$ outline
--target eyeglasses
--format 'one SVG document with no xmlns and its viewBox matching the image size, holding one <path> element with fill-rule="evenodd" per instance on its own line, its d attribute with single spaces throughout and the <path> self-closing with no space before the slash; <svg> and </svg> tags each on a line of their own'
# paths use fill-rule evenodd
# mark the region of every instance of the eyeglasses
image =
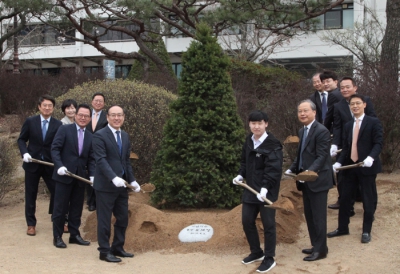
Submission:
<svg viewBox="0 0 400 274">
<path fill-rule="evenodd" d="M 79 117 L 79 118 L 83 118 L 87 119 L 90 118 L 90 115 L 79 114 L 75 115 Z"/>
<path fill-rule="evenodd" d="M 102 100 L 96 99 L 98 100 L 93 100 L 93 102 L 98 103 L 104 103 L 104 101 Z"/>
<path fill-rule="evenodd" d="M 108 114 L 108 116 L 110 116 L 112 118 L 116 118 L 116 117 L 120 118 L 124 116 L 124 114 L 119 113 L 117 114 Z"/>
<path fill-rule="evenodd" d="M 355 106 L 356 105 L 358 106 L 364 103 L 362 101 L 358 101 L 356 102 L 352 102 L 351 101 L 350 106 Z"/>
</svg>

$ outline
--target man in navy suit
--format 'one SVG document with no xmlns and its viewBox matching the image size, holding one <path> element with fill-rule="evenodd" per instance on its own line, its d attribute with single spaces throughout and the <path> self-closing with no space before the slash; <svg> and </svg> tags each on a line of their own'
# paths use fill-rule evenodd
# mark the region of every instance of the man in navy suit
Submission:
<svg viewBox="0 0 400 274">
<path fill-rule="evenodd" d="M 89 245 L 90 242 L 83 240 L 80 235 L 79 228 L 81 224 L 81 218 L 84 201 L 84 192 L 86 183 L 73 178 L 73 177 L 66 176 L 68 171 L 81 177 L 93 180 L 95 165 L 92 148 L 92 133 L 85 129 L 91 118 L 91 114 L 90 107 L 86 104 L 82 104 L 77 107 L 75 119 L 75 123 L 67 125 L 61 126 L 55 135 L 51 149 L 51 153 L 54 164 L 54 169 L 53 178 L 56 182 L 55 193 L 55 204 L 52 218 L 53 222 L 53 234 L 54 238 L 53 243 L 57 248 L 66 248 L 66 244 L 63 241 L 62 237 L 64 229 L 64 216 L 69 211 L 68 229 L 70 233 L 69 243 L 73 243 L 81 245 Z"/>
<path fill-rule="evenodd" d="M 313 75 L 312 79 L 312 83 L 315 90 L 315 92 L 310 95 L 309 98 L 316 106 L 316 118 L 315 118 L 319 123 L 323 124 L 325 119 L 328 108 L 327 102 L 328 98 L 328 92 L 324 90 L 324 86 L 321 81 L 320 78 L 320 73 L 317 73 Z"/>
<path fill-rule="evenodd" d="M 349 101 L 351 110 L 354 116 L 354 120 L 348 122 L 345 126 L 345 131 L 343 141 L 342 139 L 343 148 L 338 160 L 333 166 L 334 171 L 343 165 L 353 164 L 363 162 L 362 167 L 344 170 L 343 173 L 343 183 L 342 196 L 339 210 L 338 229 L 327 234 L 328 237 L 335 237 L 349 234 L 349 230 L 351 201 L 351 195 L 360 184 L 364 213 L 361 243 L 369 243 L 371 239 L 371 231 L 377 204 L 376 175 L 381 172 L 381 164 L 379 156 L 382 149 L 383 137 L 383 131 L 381 123 L 378 118 L 372 117 L 365 115 L 365 110 L 367 106 L 365 98 L 361 95 L 355 94 L 351 96 Z"/>
<path fill-rule="evenodd" d="M 108 122 L 107 121 L 107 117 L 105 109 L 104 111 L 105 103 L 105 97 L 103 93 L 97 92 L 92 97 L 92 118 L 86 128 L 89 132 L 94 133 L 103 128 L 107 126 Z M 95 192 L 92 186 L 88 185 L 86 186 L 87 196 L 87 203 L 89 211 L 94 211 L 96 208 L 96 199 Z"/>
<path fill-rule="evenodd" d="M 44 95 L 39 98 L 38 105 L 40 115 L 38 115 L 27 118 L 22 127 L 17 143 L 24 162 L 23 167 L 25 171 L 25 215 L 28 228 L 27 235 L 32 236 L 36 236 L 36 225 L 37 221 L 35 216 L 36 206 L 36 202 L 40 177 L 44 180 L 51 194 L 49 208 L 49 214 L 52 214 L 54 199 L 54 195 L 55 183 L 52 178 L 53 167 L 32 163 L 32 158 L 49 162 L 51 162 L 51 154 L 50 150 L 53 139 L 58 129 L 62 125 L 61 121 L 51 117 L 54 110 L 55 100 L 51 95 Z"/>
<path fill-rule="evenodd" d="M 128 224 L 128 192 L 126 188 L 125 181 L 129 182 L 135 189 L 135 192 L 140 192 L 140 187 L 134 176 L 130 160 L 130 156 L 131 148 L 128 133 L 121 130 L 124 120 L 125 115 L 123 109 L 118 106 L 113 106 L 108 111 L 107 115 L 108 125 L 94 134 L 92 143 L 96 165 L 94 179 L 94 188 L 96 193 L 97 203 L 97 217 L 98 221 L 97 228 L 100 259 L 109 262 L 120 262 L 122 259 L 115 257 L 133 257 L 133 254 L 124 251 L 125 234 Z M 111 221 L 112 213 L 116 219 L 114 226 L 114 237 L 111 246 L 109 242 L 111 229 Z"/>
<path fill-rule="evenodd" d="M 320 79 L 323 84 L 324 88 L 324 90 L 328 92 L 328 97 L 327 104 L 328 110 L 326 114 L 326 116 L 323 122 L 323 123 L 327 129 L 332 133 L 333 125 L 334 104 L 340 101 L 343 97 L 338 87 L 338 76 L 332 71 L 324 71 L 324 72 L 320 74 Z"/>
</svg>

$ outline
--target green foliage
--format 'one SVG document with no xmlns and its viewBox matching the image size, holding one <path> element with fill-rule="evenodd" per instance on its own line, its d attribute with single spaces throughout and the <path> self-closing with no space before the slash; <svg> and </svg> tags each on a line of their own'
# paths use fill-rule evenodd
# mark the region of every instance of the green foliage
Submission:
<svg viewBox="0 0 400 274">
<path fill-rule="evenodd" d="M 125 114 L 125 120 L 122 128 L 129 133 L 131 143 L 132 151 L 139 156 L 139 160 L 132 160 L 135 176 L 140 184 L 145 183 L 149 181 L 151 169 L 154 160 L 162 138 L 162 129 L 166 120 L 170 116 L 169 104 L 176 99 L 176 96 L 162 88 L 153 86 L 135 81 L 114 80 L 116 81 L 104 81 L 88 82 L 74 88 L 65 94 L 56 99 L 58 105 L 60 106 L 65 99 L 71 98 L 75 99 L 78 103 L 87 103 L 91 106 L 92 96 L 95 92 L 102 92 L 106 98 L 106 108 L 115 105 L 119 105 L 124 108 Z M 63 115 L 60 107 L 55 110 L 55 117 L 61 119 Z"/>
<path fill-rule="evenodd" d="M 241 190 L 231 184 L 231 178 L 236 175 L 238 169 L 242 143 L 244 139 L 244 133 L 243 126 L 237 114 L 237 108 L 233 94 L 230 78 L 227 72 L 230 65 L 229 57 L 225 56 L 222 50 L 206 25 L 201 24 L 197 26 L 197 41 L 193 41 L 187 51 L 183 56 L 181 80 L 179 87 L 179 98 L 171 106 L 171 116 L 164 129 L 164 136 L 161 149 L 158 154 L 151 177 L 151 182 L 156 185 L 157 190 L 152 196 L 152 201 L 156 204 L 161 204 L 165 207 L 181 206 L 186 207 L 232 207 L 239 203 Z"/>
<path fill-rule="evenodd" d="M 18 156 L 17 150 L 15 146 L 15 141 L 10 140 L 8 137 L 0 137 L 0 175 L 1 173 L 0 180 L 0 200 L 2 200 L 7 193 L 12 190 L 16 188 L 16 183 L 12 180 L 12 176 L 16 169 L 19 162 L 17 159 L 17 154 Z"/>
<path fill-rule="evenodd" d="M 149 75 L 147 79 L 144 79 L 144 70 L 142 65 L 140 61 L 135 60 L 133 64 L 130 72 L 128 76 L 128 80 L 133 80 L 144 81 L 158 86 L 162 86 L 171 91 L 175 93 L 177 86 L 177 79 L 175 74 L 173 70 L 169 55 L 162 39 L 156 35 L 152 34 L 149 36 L 157 42 L 146 42 L 149 49 L 161 59 L 164 63 L 169 73 L 166 75 L 162 73 L 155 63 L 140 50 L 139 49 L 139 54 L 144 55 L 149 65 L 148 71 Z"/>
</svg>

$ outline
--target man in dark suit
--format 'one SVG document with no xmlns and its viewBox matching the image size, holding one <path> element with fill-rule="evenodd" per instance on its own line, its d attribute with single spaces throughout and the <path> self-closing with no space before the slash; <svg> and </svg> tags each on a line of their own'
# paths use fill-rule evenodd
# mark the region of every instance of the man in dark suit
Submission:
<svg viewBox="0 0 400 274">
<path fill-rule="evenodd" d="M 350 77 L 343 77 L 340 83 L 340 89 L 343 99 L 334 105 L 333 132 L 333 138 L 331 147 L 330 151 L 331 157 L 336 157 L 338 149 L 342 148 L 342 140 L 344 136 L 344 127 L 346 123 L 353 120 L 353 116 L 350 110 L 349 100 L 352 95 L 356 94 L 357 90 L 357 86 L 354 79 Z M 328 208 L 333 209 L 339 209 L 340 201 L 340 196 L 342 184 L 342 172 L 339 172 L 338 177 L 338 183 L 337 187 L 339 195 L 337 202 L 333 204 L 328 205 Z M 366 96 L 365 98 L 367 106 L 365 110 L 365 114 L 372 117 L 376 117 L 371 100 Z M 351 214 L 354 215 L 354 210 L 351 210 Z"/>
<path fill-rule="evenodd" d="M 328 99 L 327 103 L 328 111 L 327 110 L 326 116 L 323 123 L 327 129 L 331 132 L 332 132 L 333 128 L 333 120 L 334 108 L 334 104 L 340 101 L 343 97 L 338 87 L 338 76 L 332 71 L 324 71 L 324 72 L 320 74 L 320 79 L 324 86 L 325 91 L 329 92 L 328 93 Z"/>
<path fill-rule="evenodd" d="M 114 256 L 125 257 L 133 257 L 133 254 L 124 251 L 125 234 L 128 223 L 128 194 L 125 183 L 126 180 L 135 188 L 135 192 L 140 192 L 140 187 L 134 176 L 129 157 L 131 149 L 130 142 L 128 134 L 120 129 L 123 124 L 125 115 L 123 109 L 118 106 L 114 106 L 109 109 L 107 114 L 108 126 L 100 130 L 94 134 L 92 143 L 96 164 L 94 180 L 94 188 L 96 192 L 97 202 L 97 215 L 98 223 L 97 228 L 100 257 L 100 259 L 109 262 L 119 262 L 122 260 Z M 111 221 L 112 213 L 116 219 L 114 226 L 114 238 L 111 247 L 109 242 L 111 226 Z"/>
<path fill-rule="evenodd" d="M 49 95 L 44 95 L 39 98 L 38 106 L 40 114 L 27 118 L 22 127 L 17 143 L 24 162 L 23 167 L 25 171 L 25 215 L 28 228 L 27 235 L 32 236 L 36 236 L 36 225 L 37 221 L 35 216 L 36 206 L 36 202 L 40 177 L 44 180 L 51 194 L 49 208 L 49 214 L 52 214 L 54 199 L 54 193 L 55 183 L 52 178 L 53 167 L 32 163 L 32 158 L 49 162 L 51 162 L 51 154 L 50 150 L 53 139 L 58 129 L 62 125 L 61 121 L 51 117 L 55 104 L 54 98 Z"/>
<path fill-rule="evenodd" d="M 302 191 L 303 195 L 304 212 L 311 242 L 313 248 L 307 249 L 303 249 L 302 252 L 310 255 L 304 258 L 305 261 L 313 261 L 326 258 L 328 251 L 326 238 L 327 226 L 327 197 L 329 189 L 333 187 L 333 175 L 331 165 L 331 159 L 329 154 L 330 138 L 330 132 L 321 124 L 315 120 L 316 112 L 316 106 L 309 100 L 303 100 L 298 106 L 298 117 L 300 121 L 304 126 L 299 132 L 300 141 L 297 156 L 290 169 L 286 171 L 287 175 L 293 172 L 297 174 L 305 170 L 313 171 L 319 174 L 316 181 L 308 182 L 296 181 L 297 188 Z"/>
<path fill-rule="evenodd" d="M 327 102 L 328 98 L 328 92 L 324 90 L 324 86 L 321 81 L 320 78 L 320 73 L 317 73 L 313 75 L 312 79 L 312 83 L 315 90 L 315 92 L 314 93 L 310 95 L 309 99 L 316 105 L 316 119 L 319 123 L 323 124 L 328 108 Z"/>
<path fill-rule="evenodd" d="M 107 121 L 107 117 L 105 109 L 104 111 L 105 101 L 105 95 L 99 92 L 92 95 L 92 118 L 86 128 L 89 132 L 94 133 L 103 128 L 107 126 L 108 122 Z M 89 211 L 94 211 L 96 208 L 96 199 L 95 192 L 92 186 L 88 185 L 86 186 L 87 196 L 87 203 Z"/>
<path fill-rule="evenodd" d="M 335 237 L 349 234 L 349 222 L 350 217 L 349 213 L 351 205 L 351 197 L 358 185 L 361 185 L 361 193 L 364 211 L 363 226 L 361 241 L 363 243 L 369 243 L 371 239 L 371 231 L 377 204 L 376 176 L 381 170 L 381 164 L 379 156 L 382 149 L 383 135 L 383 131 L 382 126 L 378 118 L 372 117 L 365 115 L 365 110 L 367 106 L 366 101 L 362 95 L 353 94 L 349 100 L 351 110 L 354 116 L 354 120 L 348 122 L 345 126 L 344 140 L 342 140 L 343 148 L 338 160 L 333 166 L 334 171 L 343 165 L 353 164 L 363 162 L 362 167 L 344 170 L 343 173 L 343 183 L 342 196 L 339 210 L 338 229 L 328 233 L 327 237 Z"/>
<path fill-rule="evenodd" d="M 79 228 L 81 224 L 81 218 L 84 201 L 85 182 L 80 181 L 72 177 L 66 176 L 68 171 L 79 176 L 88 179 L 90 175 L 91 181 L 93 180 L 95 165 L 92 148 L 92 133 L 85 129 L 91 118 L 91 111 L 88 104 L 82 104 L 77 107 L 75 119 L 75 123 L 67 125 L 61 126 L 55 135 L 51 149 L 51 153 L 54 164 L 54 168 L 53 179 L 56 181 L 54 210 L 52 218 L 53 224 L 53 234 L 54 238 L 53 243 L 57 248 L 66 248 L 66 244 L 63 241 L 62 237 L 64 229 L 64 216 L 69 211 L 68 229 L 70 233 L 69 243 L 73 243 L 81 245 L 89 245 L 90 242 L 83 240 L 80 235 Z"/>
</svg>

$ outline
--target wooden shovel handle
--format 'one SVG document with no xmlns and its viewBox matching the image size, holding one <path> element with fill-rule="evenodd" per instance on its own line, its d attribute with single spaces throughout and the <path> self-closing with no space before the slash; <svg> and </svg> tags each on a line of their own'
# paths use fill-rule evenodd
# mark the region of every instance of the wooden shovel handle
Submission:
<svg viewBox="0 0 400 274">
<path fill-rule="evenodd" d="M 351 165 L 341 166 L 343 167 L 336 168 L 336 170 L 342 170 L 349 169 L 353 168 L 360 167 L 364 164 L 363 162 L 359 162 L 359 163 Z"/>
<path fill-rule="evenodd" d="M 235 183 L 243 187 L 244 187 L 256 195 L 260 194 L 255 190 L 246 184 L 236 180 L 235 179 Z M 265 202 L 270 205 L 274 204 L 268 199 L 264 197 L 262 197 Z"/>
</svg>

